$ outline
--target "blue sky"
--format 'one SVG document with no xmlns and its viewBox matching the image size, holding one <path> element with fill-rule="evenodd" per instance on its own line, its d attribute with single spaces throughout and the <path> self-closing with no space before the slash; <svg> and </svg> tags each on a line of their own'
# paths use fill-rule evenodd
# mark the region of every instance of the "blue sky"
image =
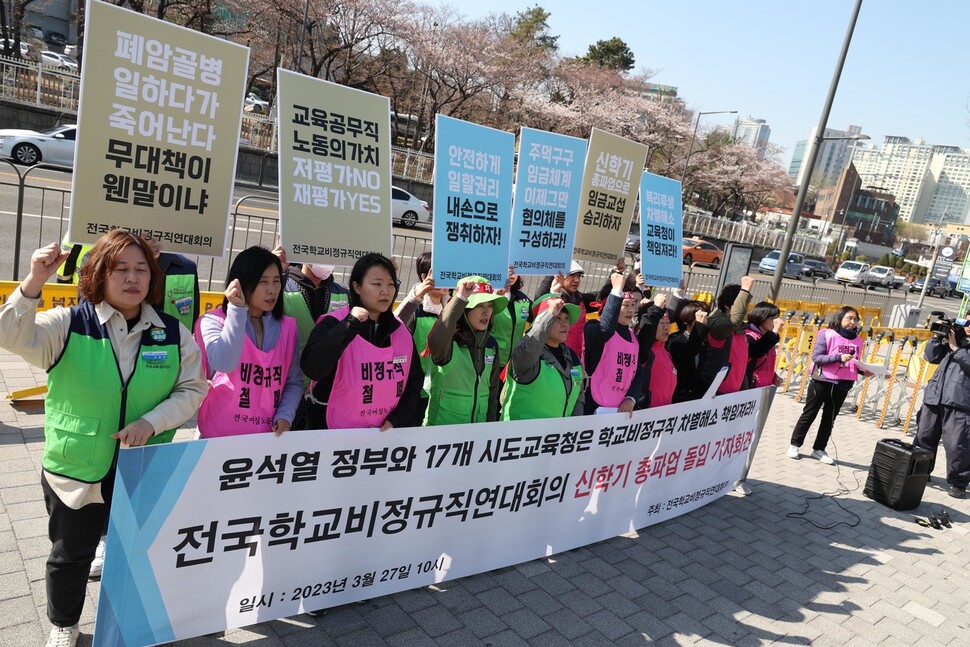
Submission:
<svg viewBox="0 0 970 647">
<path fill-rule="evenodd" d="M 593 41 L 619 36 L 635 53 L 637 70 L 644 67 L 657 71 L 652 81 L 676 86 L 689 107 L 701 111 L 737 110 L 740 116 L 766 119 L 772 129 L 770 141 L 787 149 L 778 160 L 787 168 L 795 142 L 806 138 L 818 122 L 855 0 L 652 0 L 491 0 L 481 3 L 460 2 L 453 5 L 470 18 L 489 12 L 514 14 L 536 4 L 551 12 L 550 25 L 564 55 L 583 55 Z M 831 129 L 856 124 L 879 145 L 887 134 L 970 148 L 970 68 L 965 46 L 970 19 L 970 3 L 966 0 L 864 0 L 828 124 Z M 734 115 L 704 116 L 701 130 L 732 121 Z"/>
</svg>

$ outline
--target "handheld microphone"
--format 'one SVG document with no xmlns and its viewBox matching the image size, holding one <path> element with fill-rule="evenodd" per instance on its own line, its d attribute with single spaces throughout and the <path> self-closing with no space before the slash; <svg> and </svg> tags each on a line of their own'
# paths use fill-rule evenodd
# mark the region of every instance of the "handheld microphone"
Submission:
<svg viewBox="0 0 970 647">
<path fill-rule="evenodd" d="M 856 350 L 855 348 L 850 348 L 847 353 L 848 354 L 850 355 L 850 360 L 843 362 L 842 366 L 845 367 L 851 361 L 855 354 Z"/>
</svg>

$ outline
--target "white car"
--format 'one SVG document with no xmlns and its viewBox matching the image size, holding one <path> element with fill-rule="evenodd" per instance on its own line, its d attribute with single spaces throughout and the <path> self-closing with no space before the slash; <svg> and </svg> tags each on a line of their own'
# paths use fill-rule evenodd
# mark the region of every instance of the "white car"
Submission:
<svg viewBox="0 0 970 647">
<path fill-rule="evenodd" d="M 392 186 L 393 224 L 399 224 L 407 228 L 414 228 L 417 223 L 431 223 L 432 217 L 428 203 L 399 188 Z"/>
<path fill-rule="evenodd" d="M 63 125 L 42 132 L 14 129 L 0 130 L 0 158 L 12 158 L 17 164 L 32 165 L 42 162 L 73 166 L 77 125 Z"/>
<path fill-rule="evenodd" d="M 269 104 L 267 101 L 260 99 L 254 92 L 250 92 L 245 96 L 244 111 L 256 114 L 261 114 L 266 115 L 269 111 Z"/>
<path fill-rule="evenodd" d="M 864 284 L 881 287 L 893 287 L 895 278 L 895 270 L 889 267 L 876 265 L 870 268 L 864 280 Z"/>
<path fill-rule="evenodd" d="M 43 51 L 41 54 L 43 64 L 77 74 L 79 70 L 79 66 L 77 60 L 68 55 L 50 51 Z"/>
<path fill-rule="evenodd" d="M 850 285 L 861 285 L 865 282 L 871 266 L 867 263 L 856 261 L 845 261 L 840 265 L 835 274 L 835 278 L 838 282 Z"/>
</svg>

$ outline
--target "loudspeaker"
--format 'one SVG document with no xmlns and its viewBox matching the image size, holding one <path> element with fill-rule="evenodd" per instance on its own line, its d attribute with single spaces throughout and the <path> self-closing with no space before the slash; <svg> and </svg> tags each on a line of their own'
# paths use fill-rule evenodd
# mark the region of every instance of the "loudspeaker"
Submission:
<svg viewBox="0 0 970 647">
<path fill-rule="evenodd" d="M 932 452 L 919 448 L 899 440 L 890 438 L 877 441 L 864 491 L 864 495 L 895 510 L 909 510 L 917 507 L 920 503 L 928 479 L 933 457 Z"/>
</svg>

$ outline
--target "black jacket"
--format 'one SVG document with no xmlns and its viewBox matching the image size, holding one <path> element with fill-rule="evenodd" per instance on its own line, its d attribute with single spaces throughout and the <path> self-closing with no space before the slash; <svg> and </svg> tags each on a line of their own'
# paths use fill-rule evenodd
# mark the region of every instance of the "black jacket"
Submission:
<svg viewBox="0 0 970 647">
<path fill-rule="evenodd" d="M 970 411 L 970 340 L 962 339 L 959 350 L 952 351 L 945 337 L 933 336 L 928 342 L 924 350 L 924 357 L 929 363 L 940 365 L 924 389 L 923 404 L 945 406 L 965 411 Z"/>
</svg>

